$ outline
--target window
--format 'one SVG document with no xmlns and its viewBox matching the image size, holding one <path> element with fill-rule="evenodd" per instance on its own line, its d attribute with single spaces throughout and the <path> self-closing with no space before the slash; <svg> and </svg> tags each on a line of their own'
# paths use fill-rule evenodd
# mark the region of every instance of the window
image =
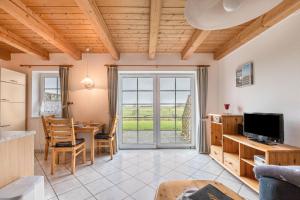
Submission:
<svg viewBox="0 0 300 200">
<path fill-rule="evenodd" d="M 40 76 L 40 114 L 43 115 L 56 114 L 54 115 L 60 116 L 61 114 L 61 102 L 60 85 L 59 74 L 57 73 L 53 73 L 49 74 L 41 73 Z"/>
</svg>

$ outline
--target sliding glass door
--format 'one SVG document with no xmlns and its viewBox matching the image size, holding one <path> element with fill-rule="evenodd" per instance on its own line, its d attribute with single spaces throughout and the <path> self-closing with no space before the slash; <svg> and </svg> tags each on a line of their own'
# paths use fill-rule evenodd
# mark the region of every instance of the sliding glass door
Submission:
<svg viewBox="0 0 300 200">
<path fill-rule="evenodd" d="M 120 111 L 122 112 L 121 116 L 121 129 L 119 129 L 122 134 L 121 135 L 122 140 L 120 144 L 123 144 L 127 146 L 132 147 L 137 146 L 154 147 L 154 89 L 154 78 L 151 76 L 122 76 L 121 81 L 121 90 L 120 94 L 121 100 Z"/>
<path fill-rule="evenodd" d="M 119 112 L 120 120 L 118 132 L 119 136 L 119 142 L 120 148 L 131 148 L 184 147 L 194 146 L 193 135 L 194 115 L 193 110 L 194 84 L 194 78 L 193 74 L 186 75 L 180 74 L 120 74 L 119 107 Z"/>
<path fill-rule="evenodd" d="M 191 85 L 192 79 L 191 77 L 178 76 L 171 76 L 169 75 L 165 76 L 161 75 L 159 78 L 159 92 L 160 96 L 159 101 L 160 112 L 159 119 L 159 146 L 182 146 L 182 144 L 191 144 L 192 128 L 192 106 L 191 101 L 192 89 Z"/>
</svg>

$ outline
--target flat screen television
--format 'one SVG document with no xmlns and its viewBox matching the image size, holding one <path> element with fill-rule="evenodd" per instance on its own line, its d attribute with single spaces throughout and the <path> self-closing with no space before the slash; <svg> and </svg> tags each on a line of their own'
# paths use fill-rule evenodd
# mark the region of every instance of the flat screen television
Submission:
<svg viewBox="0 0 300 200">
<path fill-rule="evenodd" d="M 244 135 L 248 137 L 252 138 L 258 141 L 267 143 L 268 142 L 272 141 L 273 142 L 283 143 L 284 141 L 284 123 L 283 114 L 269 113 L 244 113 Z"/>
</svg>

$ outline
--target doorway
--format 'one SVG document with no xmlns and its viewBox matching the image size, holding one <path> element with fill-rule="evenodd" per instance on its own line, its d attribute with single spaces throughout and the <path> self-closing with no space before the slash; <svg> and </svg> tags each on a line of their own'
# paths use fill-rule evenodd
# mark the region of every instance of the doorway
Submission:
<svg viewBox="0 0 300 200">
<path fill-rule="evenodd" d="M 120 119 L 118 133 L 119 147 L 124 149 L 149 148 L 170 148 L 193 147 L 194 145 L 194 87 L 194 74 L 169 74 L 161 73 L 154 74 L 142 73 L 125 73 L 119 75 L 119 113 Z"/>
</svg>

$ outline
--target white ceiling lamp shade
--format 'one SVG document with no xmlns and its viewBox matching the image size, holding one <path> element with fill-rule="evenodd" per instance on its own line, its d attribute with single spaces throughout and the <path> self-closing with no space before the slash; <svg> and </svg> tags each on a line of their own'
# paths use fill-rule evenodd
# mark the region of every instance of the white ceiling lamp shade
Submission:
<svg viewBox="0 0 300 200">
<path fill-rule="evenodd" d="M 86 61 L 87 59 L 86 68 L 86 76 L 81 82 L 84 86 L 86 89 L 92 89 L 94 86 L 94 81 L 89 77 L 88 68 L 89 68 L 88 63 L 88 54 L 90 50 L 88 47 L 86 50 Z"/>
<path fill-rule="evenodd" d="M 187 0 L 186 2 L 184 14 L 188 23 L 195 28 L 203 30 L 217 30 L 224 29 L 236 26 L 242 24 L 262 15 L 269 11 L 284 0 Z"/>
<path fill-rule="evenodd" d="M 223 0 L 223 6 L 225 11 L 227 12 L 231 12 L 235 11 L 240 7 L 241 1 L 242 0 Z"/>
<path fill-rule="evenodd" d="M 81 82 L 85 87 L 87 89 L 92 89 L 94 86 L 94 81 L 88 76 L 86 76 Z"/>
</svg>

